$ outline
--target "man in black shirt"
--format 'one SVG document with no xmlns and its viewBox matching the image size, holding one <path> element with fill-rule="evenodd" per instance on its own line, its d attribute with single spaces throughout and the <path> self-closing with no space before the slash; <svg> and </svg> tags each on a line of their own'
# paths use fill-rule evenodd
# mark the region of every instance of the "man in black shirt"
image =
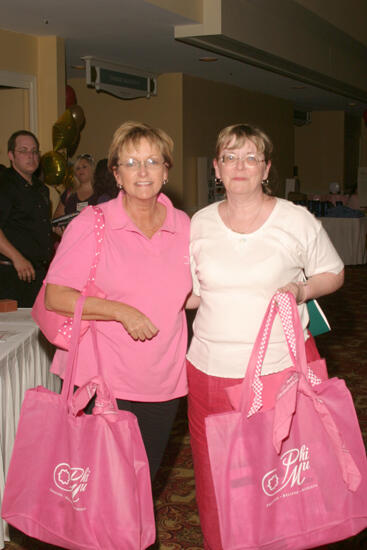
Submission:
<svg viewBox="0 0 367 550">
<path fill-rule="evenodd" d="M 39 165 L 39 142 L 34 134 L 24 130 L 13 133 L 8 142 L 8 155 L 11 162 L 11 167 L 2 172 L 0 178 L 0 298 L 14 299 L 18 301 L 18 307 L 32 307 L 46 273 L 52 254 L 52 237 L 50 219 L 50 207 L 49 190 L 34 174 Z"/>
</svg>

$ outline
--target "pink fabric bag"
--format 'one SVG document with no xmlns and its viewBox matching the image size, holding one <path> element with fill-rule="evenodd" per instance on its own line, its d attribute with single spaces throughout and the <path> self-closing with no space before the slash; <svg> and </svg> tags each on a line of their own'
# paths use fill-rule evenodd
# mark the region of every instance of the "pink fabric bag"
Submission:
<svg viewBox="0 0 367 550">
<path fill-rule="evenodd" d="M 45 306 L 45 293 L 46 285 L 44 281 L 38 294 L 32 309 L 32 316 L 42 332 L 51 343 L 60 348 L 65 349 L 69 349 L 72 331 L 73 319 L 52 311 L 47 310 Z M 88 280 L 82 292 L 83 295 L 105 298 L 106 294 L 97 287 L 94 283 L 95 275 L 100 255 L 104 233 L 104 216 L 102 211 L 98 206 L 94 206 L 95 221 L 94 229 L 96 241 L 96 246 L 95 259 L 91 266 Z M 81 338 L 89 328 L 89 321 L 82 321 L 80 334 Z"/>
<path fill-rule="evenodd" d="M 78 300 L 74 318 L 74 324 L 66 374 L 61 395 L 52 392 L 40 386 L 26 392 L 21 412 L 14 448 L 6 482 L 2 507 L 2 517 L 9 523 L 28 535 L 51 544 L 74 550 L 143 550 L 155 541 L 155 527 L 149 468 L 145 450 L 136 418 L 131 412 L 117 410 L 116 401 L 111 395 L 100 374 L 72 394 L 78 344 L 81 313 L 85 297 Z M 97 397 L 92 416 L 81 411 L 96 392 Z M 98 354 L 94 321 L 91 325 L 94 344 L 94 353 Z"/>
<path fill-rule="evenodd" d="M 222 543 L 224 550 L 292 550 L 309 549 L 355 535 L 367 526 L 367 465 L 364 447 L 352 398 L 343 380 L 333 378 L 319 383 L 313 378 L 314 386 L 310 384 L 302 329 L 295 300 L 289 292 L 274 295 L 267 310 L 250 359 L 247 373 L 237 400 L 235 411 L 207 416 L 206 429 L 211 469 L 217 502 Z M 268 345 L 270 332 L 277 310 L 280 314 L 294 368 L 278 392 L 274 406 L 262 411 L 262 387 L 261 364 Z"/>
</svg>

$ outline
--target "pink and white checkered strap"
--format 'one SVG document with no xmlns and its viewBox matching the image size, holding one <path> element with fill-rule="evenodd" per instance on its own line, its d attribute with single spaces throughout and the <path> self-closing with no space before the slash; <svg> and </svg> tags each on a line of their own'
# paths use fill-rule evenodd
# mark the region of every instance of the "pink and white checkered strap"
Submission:
<svg viewBox="0 0 367 550">
<path fill-rule="evenodd" d="M 297 360 L 296 351 L 296 341 L 294 329 L 292 319 L 292 308 L 290 300 L 289 295 L 282 293 L 277 293 L 277 301 L 279 309 L 280 316 L 282 320 L 283 327 L 288 345 L 293 355 L 295 361 Z M 310 367 L 311 366 L 307 365 L 307 372 L 308 378 L 312 386 L 319 385 L 322 381 L 319 377 L 317 377 Z"/>
<path fill-rule="evenodd" d="M 288 293 L 277 293 L 272 299 L 262 336 L 256 363 L 252 386 L 254 397 L 252 404 L 247 414 L 248 418 L 261 409 L 263 403 L 262 399 L 263 385 L 261 378 L 261 371 L 269 337 L 269 333 L 272 327 L 274 318 L 276 314 L 276 308 L 278 309 L 289 350 L 292 357 L 292 361 L 295 365 L 297 361 L 296 338 L 293 325 L 292 312 L 292 307 Z M 314 386 L 321 383 L 321 379 L 317 377 L 308 365 L 308 376 L 310 383 Z"/>
<path fill-rule="evenodd" d="M 95 281 L 96 270 L 98 265 L 100 255 L 102 246 L 104 234 L 104 229 L 105 225 L 103 212 L 101 208 L 97 206 L 93 206 L 94 216 L 94 231 L 96 242 L 96 247 L 95 256 L 89 272 L 88 280 L 81 294 L 85 294 L 89 284 Z M 68 318 L 58 330 L 59 333 L 63 334 L 63 336 L 69 340 L 71 339 L 72 330 L 73 326 L 73 318 Z"/>
</svg>

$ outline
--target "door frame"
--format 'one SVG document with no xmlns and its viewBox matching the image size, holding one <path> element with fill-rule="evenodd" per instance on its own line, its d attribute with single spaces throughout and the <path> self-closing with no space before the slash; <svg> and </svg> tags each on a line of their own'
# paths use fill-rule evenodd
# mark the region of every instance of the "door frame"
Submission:
<svg viewBox="0 0 367 550">
<path fill-rule="evenodd" d="M 32 75 L 5 71 L 0 70 L 0 86 L 5 86 L 15 88 L 27 89 L 29 92 L 29 123 L 30 131 L 34 133 L 37 137 L 38 127 L 38 119 L 37 96 L 37 81 L 36 76 Z"/>
</svg>

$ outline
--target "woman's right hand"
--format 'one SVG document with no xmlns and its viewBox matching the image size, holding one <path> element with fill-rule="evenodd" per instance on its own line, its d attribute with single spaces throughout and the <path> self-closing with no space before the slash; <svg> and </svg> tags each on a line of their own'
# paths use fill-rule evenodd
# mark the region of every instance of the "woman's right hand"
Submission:
<svg viewBox="0 0 367 550">
<path fill-rule="evenodd" d="M 158 328 L 152 323 L 150 319 L 134 307 L 125 304 L 121 304 L 122 308 L 118 311 L 116 320 L 122 324 L 130 336 L 135 340 L 143 341 L 152 339 L 158 332 Z"/>
</svg>

